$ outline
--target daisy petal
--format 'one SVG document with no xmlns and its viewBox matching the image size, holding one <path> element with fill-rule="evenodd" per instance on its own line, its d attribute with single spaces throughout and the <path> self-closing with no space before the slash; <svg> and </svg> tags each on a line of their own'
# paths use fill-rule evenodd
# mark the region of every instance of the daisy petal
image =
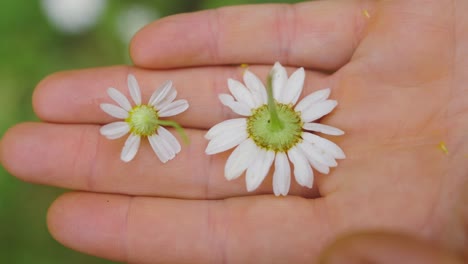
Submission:
<svg viewBox="0 0 468 264">
<path fill-rule="evenodd" d="M 272 151 L 267 151 L 259 148 L 259 152 L 257 157 L 249 167 L 248 167 L 246 175 L 246 179 L 247 191 L 249 192 L 253 191 L 259 187 L 268 173 L 271 166 L 275 157 L 275 153 Z"/>
<path fill-rule="evenodd" d="M 205 138 L 209 140 L 210 140 L 224 133 L 226 133 L 234 129 L 241 129 L 245 130 L 247 125 L 246 118 L 238 118 L 236 119 L 230 119 L 222 122 L 214 126 L 206 133 Z"/>
<path fill-rule="evenodd" d="M 179 153 L 181 150 L 181 146 L 177 139 L 176 139 L 174 135 L 171 134 L 168 130 L 161 126 L 159 126 L 158 130 L 158 134 L 164 141 L 168 143 L 168 144 L 175 154 Z"/>
<path fill-rule="evenodd" d="M 172 83 L 169 79 L 168 81 L 165 81 L 159 88 L 154 91 L 150 98 L 149 103 L 151 105 L 155 107 L 156 107 L 156 105 L 164 99 L 165 99 L 167 95 L 172 89 Z"/>
<path fill-rule="evenodd" d="M 337 128 L 331 126 L 325 125 L 318 123 L 306 123 L 303 125 L 303 129 L 313 131 L 336 136 L 343 135 L 344 133 L 345 132 Z"/>
<path fill-rule="evenodd" d="M 243 142 L 232 152 L 227 161 L 225 165 L 225 176 L 227 180 L 232 180 L 237 178 L 248 168 L 258 155 L 259 149 L 251 139 L 248 139 Z"/>
<path fill-rule="evenodd" d="M 321 163 L 313 159 L 309 159 L 309 162 L 313 168 L 317 170 L 319 172 L 323 174 L 329 174 L 330 170 L 330 168 L 324 164 Z"/>
<path fill-rule="evenodd" d="M 310 157 L 303 151 L 302 150 L 302 149 L 299 145 L 299 148 L 305 157 L 309 162 L 315 169 L 321 173 L 326 174 L 328 174 L 330 171 L 330 167 Z"/>
<path fill-rule="evenodd" d="M 168 92 L 166 96 L 162 100 L 155 104 L 155 108 L 158 109 L 162 109 L 164 108 L 171 103 L 172 103 L 177 96 L 177 90 L 172 87 Z"/>
<path fill-rule="evenodd" d="M 274 95 L 275 100 L 281 103 L 285 103 L 282 100 L 284 91 L 285 90 L 288 79 L 287 73 L 285 68 L 278 62 L 276 62 L 270 74 L 272 79 L 273 97 Z"/>
<path fill-rule="evenodd" d="M 282 152 L 278 152 L 276 155 L 275 164 L 275 169 L 273 177 L 273 187 L 274 193 L 277 197 L 281 195 L 285 196 L 288 194 L 290 186 L 290 178 L 291 174 L 289 162 L 286 154 Z"/>
<path fill-rule="evenodd" d="M 343 151 L 339 146 L 332 142 L 326 139 L 310 133 L 303 133 L 302 138 L 303 136 L 303 139 L 313 144 L 320 149 L 324 150 L 326 152 L 331 154 L 334 158 L 338 159 L 342 159 L 346 158 L 346 157 Z"/>
<path fill-rule="evenodd" d="M 306 109 L 301 112 L 301 116 L 304 122 L 310 122 L 318 119 L 330 113 L 337 105 L 337 101 L 333 100 L 325 100 L 327 101 L 320 102 L 312 105 Z"/>
<path fill-rule="evenodd" d="M 246 70 L 243 77 L 244 78 L 244 82 L 249 90 L 252 92 L 254 100 L 256 104 L 255 106 L 257 107 L 267 103 L 267 95 L 265 87 L 258 77 L 248 70 Z"/>
<path fill-rule="evenodd" d="M 288 152 L 288 156 L 291 161 L 294 165 L 294 173 L 296 181 L 302 186 L 310 188 L 312 188 L 313 184 L 313 172 L 310 166 L 308 161 L 302 151 L 296 147 L 292 147 Z"/>
<path fill-rule="evenodd" d="M 245 104 L 250 108 L 254 108 L 255 104 L 253 96 L 251 92 L 241 83 L 237 81 L 232 79 L 228 79 L 228 86 L 230 91 L 236 100 Z"/>
<path fill-rule="evenodd" d="M 173 159 L 176 155 L 176 150 L 181 147 L 180 146 L 177 141 L 177 146 L 172 146 L 173 141 L 176 138 L 172 139 L 171 137 L 167 137 L 168 135 L 172 136 L 168 131 L 164 129 L 165 130 L 159 129 L 163 127 L 159 126 L 157 137 L 152 139 L 152 140 L 156 139 L 155 142 L 158 147 L 162 152 L 164 155 L 164 159 L 163 163 Z"/>
<path fill-rule="evenodd" d="M 231 132 L 221 134 L 210 141 L 205 151 L 206 154 L 210 155 L 222 152 L 232 148 L 247 139 L 247 131 L 244 129 L 234 129 L 230 131 Z"/>
<path fill-rule="evenodd" d="M 125 143 L 123 149 L 121 153 L 121 160 L 125 162 L 128 162 L 132 160 L 135 156 L 136 155 L 139 148 L 140 142 L 141 141 L 140 136 L 138 136 L 134 134 L 130 134 Z"/>
<path fill-rule="evenodd" d="M 325 165 L 328 167 L 333 167 L 337 166 L 337 164 L 335 160 L 331 155 L 320 149 L 314 145 L 306 141 L 303 141 L 299 146 L 299 147 L 309 161 L 313 160 Z"/>
<path fill-rule="evenodd" d="M 159 135 L 155 134 L 153 135 L 148 137 L 148 139 L 152 148 L 154 152 L 158 157 L 162 163 L 165 163 L 170 160 L 172 154 L 164 145 L 164 141 Z"/>
<path fill-rule="evenodd" d="M 121 107 L 127 111 L 130 111 L 132 108 L 130 103 L 126 96 L 116 89 L 114 88 L 108 88 L 107 91 L 108 95 Z"/>
<path fill-rule="evenodd" d="M 245 104 L 241 102 L 236 102 L 232 96 L 227 94 L 220 94 L 218 97 L 223 105 L 228 106 L 234 112 L 240 115 L 245 116 L 250 116 L 251 114 L 251 108 L 250 108 Z"/>
<path fill-rule="evenodd" d="M 116 122 L 110 123 L 101 127 L 100 130 L 101 135 L 102 135 L 109 139 L 117 139 L 124 136 L 126 134 L 130 131 L 130 128 L 127 122 L 123 122 L 119 121 L 120 122 Z"/>
<path fill-rule="evenodd" d="M 319 90 L 307 96 L 300 101 L 295 108 L 295 111 L 301 112 L 308 108 L 313 104 L 326 100 L 329 96 L 331 92 L 332 91 L 329 88 L 325 89 Z"/>
<path fill-rule="evenodd" d="M 288 80 L 286 85 L 286 89 L 284 89 L 282 99 L 283 103 L 287 104 L 291 103 L 294 105 L 297 101 L 299 97 L 302 92 L 305 78 L 305 72 L 304 68 L 300 68 L 293 73 Z"/>
<path fill-rule="evenodd" d="M 134 75 L 130 74 L 128 76 L 128 86 L 130 94 L 136 105 L 141 105 L 141 94 L 139 86 L 137 81 Z"/>
<path fill-rule="evenodd" d="M 165 107 L 160 110 L 159 115 L 161 117 L 167 117 L 176 115 L 181 113 L 188 109 L 189 105 L 187 101 L 188 100 L 181 99 L 183 100 L 178 100 L 171 103 Z"/>
<path fill-rule="evenodd" d="M 111 116 L 117 118 L 122 119 L 126 119 L 128 116 L 129 115 L 127 111 L 120 107 L 111 104 L 103 103 L 105 104 L 100 104 L 100 108 L 105 112 Z"/>
<path fill-rule="evenodd" d="M 159 141 L 164 149 L 164 151 L 167 155 L 167 161 L 172 160 L 176 155 L 175 151 L 167 141 L 160 135 L 159 136 Z"/>
</svg>

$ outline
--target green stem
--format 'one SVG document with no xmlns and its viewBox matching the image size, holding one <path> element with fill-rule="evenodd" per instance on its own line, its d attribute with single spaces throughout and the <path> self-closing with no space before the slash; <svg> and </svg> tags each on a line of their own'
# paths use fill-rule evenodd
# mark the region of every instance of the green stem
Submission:
<svg viewBox="0 0 468 264">
<path fill-rule="evenodd" d="M 271 127 L 273 131 L 277 131 L 283 129 L 283 124 L 279 118 L 277 113 L 276 104 L 273 96 L 272 77 L 274 73 L 273 71 L 268 75 L 267 82 L 267 86 L 268 102 L 268 106 L 270 114 L 270 127 Z"/>
<path fill-rule="evenodd" d="M 165 126 L 170 126 L 174 128 L 179 134 L 186 145 L 187 145 L 191 142 L 190 141 L 182 126 L 176 122 L 175 121 L 165 120 L 158 119 L 157 123 L 160 125 Z"/>
</svg>

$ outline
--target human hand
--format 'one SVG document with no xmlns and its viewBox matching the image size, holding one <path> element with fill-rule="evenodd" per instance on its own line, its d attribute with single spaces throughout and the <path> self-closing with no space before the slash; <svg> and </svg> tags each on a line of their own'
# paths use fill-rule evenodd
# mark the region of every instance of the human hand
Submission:
<svg viewBox="0 0 468 264">
<path fill-rule="evenodd" d="M 418 264 L 459 264 L 466 263 L 461 258 L 459 253 L 439 247 L 427 241 L 403 234 L 373 231 L 361 232 L 341 236 L 324 250 L 319 258 L 318 264 L 339 264 L 343 263 L 350 264 L 370 263 L 389 264 L 399 263 Z M 464 249 L 466 255 L 468 252 L 468 248 Z"/>
<path fill-rule="evenodd" d="M 51 233 L 58 241 L 74 249 L 105 258 L 133 263 L 300 263 L 313 261 L 327 242 L 340 233 L 360 229 L 376 228 L 397 230 L 418 235 L 455 250 L 462 248 L 467 242 L 466 230 L 468 198 L 462 196 L 467 188 L 467 96 L 464 71 L 468 70 L 468 22 L 463 16 L 468 9 L 468 2 L 461 0 L 424 0 L 367 1 L 344 0 L 301 3 L 297 5 L 272 5 L 233 7 L 161 19 L 140 32 L 132 42 L 131 53 L 136 67 L 120 66 L 55 74 L 43 81 L 34 94 L 34 109 L 44 123 L 23 123 L 9 130 L 1 141 L 0 154 L 2 164 L 13 174 L 27 181 L 78 190 L 60 197 L 51 207 L 48 220 Z M 230 183 L 223 178 L 223 167 L 228 154 L 207 156 L 203 153 L 207 143 L 203 136 L 207 129 L 232 115 L 217 99 L 218 93 L 227 91 L 226 78 L 241 79 L 242 69 L 233 64 L 249 63 L 251 71 L 265 77 L 274 61 L 294 67 L 303 66 L 308 68 L 304 94 L 326 87 L 332 87 L 332 99 L 339 100 L 338 108 L 323 122 L 344 129 L 347 135 L 334 139 L 348 155 L 328 176 L 317 175 L 313 190 L 302 188 L 293 183 L 288 198 L 273 197 L 270 177 L 253 193 L 246 193 L 243 178 Z M 99 134 L 99 126 L 113 120 L 98 108 L 101 102 L 109 102 L 105 90 L 110 86 L 125 90 L 128 72 L 135 74 L 143 89 L 143 97 L 147 99 L 156 86 L 169 79 L 173 81 L 181 97 L 189 99 L 191 108 L 174 119 L 187 128 L 191 141 L 173 161 L 162 166 L 148 144 L 143 144 L 136 158 L 129 165 L 120 161 L 119 156 L 123 141 L 108 141 Z M 450 152 L 446 154 L 437 147 L 443 140 Z M 370 19 L 362 11 L 368 10 Z"/>
</svg>

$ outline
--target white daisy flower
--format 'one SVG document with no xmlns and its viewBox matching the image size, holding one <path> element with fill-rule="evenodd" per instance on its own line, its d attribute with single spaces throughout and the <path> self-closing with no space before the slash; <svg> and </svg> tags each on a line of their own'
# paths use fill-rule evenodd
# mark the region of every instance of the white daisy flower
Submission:
<svg viewBox="0 0 468 264">
<path fill-rule="evenodd" d="M 120 157 L 122 161 L 127 162 L 131 161 L 135 156 L 139 148 L 142 137 L 147 137 L 153 150 L 161 161 L 164 163 L 174 158 L 181 150 L 181 146 L 175 137 L 166 129 L 162 126 L 171 126 L 175 128 L 184 136 L 183 129 L 175 121 L 163 120 L 159 118 L 173 116 L 181 113 L 188 109 L 189 105 L 187 100 L 173 100 L 177 97 L 177 92 L 173 86 L 171 81 L 167 81 L 152 94 L 148 104 L 142 104 L 141 93 L 136 77 L 130 74 L 128 77 L 128 86 L 130 94 L 135 104 L 133 107 L 127 98 L 121 92 L 114 88 L 108 88 L 107 93 L 118 105 L 104 103 L 100 105 L 102 110 L 113 117 L 123 119 L 123 121 L 114 122 L 103 126 L 100 130 L 101 134 L 109 139 L 115 139 L 120 138 L 130 132 L 130 136 L 127 138 Z"/>
<path fill-rule="evenodd" d="M 325 89 L 314 92 L 297 103 L 299 97 L 302 91 L 305 77 L 305 72 L 303 68 L 298 69 L 288 78 L 285 68 L 277 61 L 269 75 L 266 89 L 262 82 L 252 73 L 246 69 L 243 77 L 245 85 L 233 79 L 228 79 L 228 86 L 231 94 L 220 94 L 219 98 L 224 105 L 231 108 L 233 112 L 245 117 L 223 121 L 210 129 L 204 137 L 210 141 L 205 151 L 209 156 L 236 147 L 228 159 L 225 166 L 225 177 L 229 180 L 236 179 L 246 171 L 246 185 L 249 192 L 258 188 L 268 173 L 273 162 L 275 169 L 273 176 L 273 189 L 276 196 L 287 195 L 290 187 L 291 170 L 289 160 L 294 166 L 294 175 L 297 182 L 302 186 L 312 188 L 314 176 L 311 167 L 324 174 L 328 174 L 331 167 L 337 166 L 336 159 L 344 159 L 345 155 L 341 148 L 334 143 L 309 131 L 322 133 L 330 135 L 344 135 L 343 131 L 333 127 L 314 122 L 332 111 L 337 105 L 337 101 L 328 99 L 331 89 Z"/>
</svg>

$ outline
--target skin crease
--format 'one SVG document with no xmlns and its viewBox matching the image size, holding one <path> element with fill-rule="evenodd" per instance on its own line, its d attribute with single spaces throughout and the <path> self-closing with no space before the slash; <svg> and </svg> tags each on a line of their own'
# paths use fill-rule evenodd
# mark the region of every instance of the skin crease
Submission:
<svg viewBox="0 0 468 264">
<path fill-rule="evenodd" d="M 78 191 L 60 196 L 49 209 L 48 223 L 51 234 L 61 243 L 76 250 L 109 259 L 131 263 L 312 263 L 342 263 L 343 259 L 363 260 L 355 263 L 397 263 L 388 260 L 441 261 L 436 263 L 461 263 L 468 243 L 468 132 L 468 16 L 468 2 L 464 0 L 393 0 L 371 1 L 344 0 L 309 2 L 292 5 L 239 6 L 168 17 L 147 26 L 134 37 L 130 51 L 136 67 L 120 66 L 60 73 L 52 75 L 39 84 L 34 94 L 33 102 L 36 113 L 45 122 L 20 124 L 8 130 L 0 144 L 1 164 L 14 175 L 26 181 L 70 188 Z M 264 79 L 275 60 L 294 69 L 303 66 L 308 70 L 303 95 L 325 87 L 332 87 L 331 99 L 338 100 L 338 108 L 321 122 L 345 130 L 345 136 L 330 138 L 343 148 L 347 156 L 328 176 L 315 173 L 314 190 L 302 189 L 293 180 L 289 197 L 277 198 L 272 195 L 271 174 L 255 193 L 246 193 L 244 177 L 229 183 L 223 177 L 223 167 L 229 152 L 214 156 L 205 156 L 203 134 L 214 124 L 235 116 L 215 99 L 218 93 L 227 91 L 226 78 L 241 79 L 243 69 L 232 64 L 248 63 L 252 72 Z M 111 85 L 126 93 L 126 75 L 133 72 L 139 80 L 145 102 L 156 87 L 167 79 L 173 80 L 181 98 L 188 99 L 192 108 L 173 119 L 186 127 L 192 143 L 174 160 L 162 167 L 145 142 L 132 163 L 124 164 L 118 158 L 125 139 L 109 141 L 98 135 L 99 126 L 112 120 L 97 107 L 103 102 L 110 102 L 104 90 Z M 332 242 L 338 235 L 362 230 L 387 230 L 353 235 Z M 439 148 L 440 142 L 446 142 L 448 155 Z"/>
</svg>

